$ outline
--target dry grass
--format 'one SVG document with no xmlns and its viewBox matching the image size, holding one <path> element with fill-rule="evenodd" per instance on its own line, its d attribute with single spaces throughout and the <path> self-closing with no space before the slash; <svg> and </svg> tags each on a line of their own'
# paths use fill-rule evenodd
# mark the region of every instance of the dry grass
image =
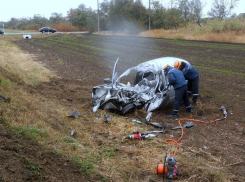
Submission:
<svg viewBox="0 0 245 182">
<path fill-rule="evenodd" d="M 232 31 L 224 33 L 197 33 L 189 31 L 188 31 L 185 29 L 174 30 L 170 30 L 156 29 L 158 30 L 154 30 L 143 32 L 140 33 L 139 36 L 147 37 L 162 38 L 178 39 L 193 40 L 209 41 L 222 42 L 241 43 L 245 43 L 245 32 L 236 32 Z"/>
<path fill-rule="evenodd" d="M 69 111 L 63 106 L 49 99 L 45 99 L 38 95 L 28 94 L 23 90 L 13 91 L 10 95 L 15 95 L 15 99 L 12 100 L 12 104 L 3 109 L 7 111 L 5 114 L 12 118 L 11 124 L 21 126 L 30 126 L 34 128 L 43 129 L 49 133 L 49 137 L 40 141 L 43 145 L 52 147 L 63 154 L 68 156 L 78 156 L 82 159 L 92 161 L 97 168 L 98 172 L 112 181 L 149 181 L 150 179 L 159 180 L 161 177 L 156 176 L 156 163 L 163 162 L 164 152 L 173 153 L 176 145 L 167 145 L 163 142 L 169 135 L 160 135 L 152 140 L 138 141 L 126 140 L 121 144 L 121 137 L 131 134 L 138 130 L 143 131 L 152 129 L 151 126 L 135 124 L 128 118 L 115 115 L 109 114 L 113 118 L 107 123 L 103 122 L 105 111 L 100 110 L 96 113 L 90 113 L 88 109 L 79 109 L 81 116 L 77 119 L 68 119 Z M 218 181 L 222 181 L 217 175 L 223 171 L 222 165 L 219 160 L 210 154 L 202 150 L 197 150 L 191 149 L 185 153 L 180 146 L 176 157 L 181 174 L 186 174 L 192 176 L 187 180 L 178 180 L 181 181 L 199 181 L 204 178 L 210 181 L 210 176 Z M 75 130 L 75 134 L 73 138 L 75 141 L 76 149 L 72 148 L 72 144 L 64 142 L 64 138 L 69 137 L 71 130 Z M 139 113 L 135 112 L 134 115 L 136 119 Z M 21 105 L 22 110 L 15 108 Z M 229 177 L 224 178 L 229 180 Z M 133 127 L 126 127 L 130 125 Z"/>
<path fill-rule="evenodd" d="M 24 53 L 17 47 L 12 44 L 9 41 L 2 39 L 0 41 L 0 48 L 1 46 L 0 53 L 0 65 L 2 68 L 15 75 L 19 75 L 17 76 L 26 83 L 34 85 L 35 84 L 42 82 L 47 82 L 51 79 L 50 78 L 54 76 L 54 73 L 53 73 L 47 69 L 42 65 L 41 64 L 34 61 L 32 60 L 35 60 L 35 56 L 30 54 Z M 27 40 L 22 40 L 25 41 Z"/>
<path fill-rule="evenodd" d="M 195 40 L 199 40 L 212 41 L 218 42 L 222 42 L 239 43 L 245 43 L 245 33 L 241 34 L 243 33 L 232 32 L 228 32 L 226 33 L 211 33 L 198 36 L 198 39 Z"/>
</svg>

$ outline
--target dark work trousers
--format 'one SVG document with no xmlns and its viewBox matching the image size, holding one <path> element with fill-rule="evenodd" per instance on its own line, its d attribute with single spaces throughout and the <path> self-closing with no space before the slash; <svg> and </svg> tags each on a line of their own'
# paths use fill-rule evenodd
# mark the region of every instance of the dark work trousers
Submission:
<svg viewBox="0 0 245 182">
<path fill-rule="evenodd" d="M 195 78 L 194 79 L 188 80 L 187 90 L 188 94 L 191 94 L 192 92 L 193 97 L 192 99 L 195 104 L 198 98 L 198 94 L 199 82 L 199 76 Z"/>
<path fill-rule="evenodd" d="M 179 107 L 182 101 L 183 98 L 184 102 L 184 103 L 187 110 L 190 110 L 191 109 L 191 105 L 189 99 L 187 91 L 187 86 L 185 85 L 181 87 L 176 89 L 175 92 L 175 98 L 173 111 L 173 115 L 177 115 L 178 111 L 179 111 Z"/>
</svg>

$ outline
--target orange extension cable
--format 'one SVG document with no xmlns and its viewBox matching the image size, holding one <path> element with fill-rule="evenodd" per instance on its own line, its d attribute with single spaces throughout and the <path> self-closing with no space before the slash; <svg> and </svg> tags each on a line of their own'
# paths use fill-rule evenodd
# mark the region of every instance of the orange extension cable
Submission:
<svg viewBox="0 0 245 182">
<path fill-rule="evenodd" d="M 222 118 L 216 119 L 209 122 L 204 121 L 200 120 L 193 119 L 189 118 L 183 118 L 178 120 L 179 124 L 179 125 L 181 128 L 181 134 L 180 138 L 176 140 L 172 139 L 166 139 L 165 142 L 167 144 L 176 144 L 176 148 L 173 154 L 169 156 L 175 156 L 178 148 L 178 142 L 182 139 L 184 132 L 183 133 L 183 128 L 181 124 L 181 121 L 192 121 L 208 124 L 210 124 L 215 122 L 218 121 L 225 119 L 227 116 L 227 110 L 223 110 L 224 117 Z M 221 109 L 223 107 L 222 105 Z"/>
</svg>

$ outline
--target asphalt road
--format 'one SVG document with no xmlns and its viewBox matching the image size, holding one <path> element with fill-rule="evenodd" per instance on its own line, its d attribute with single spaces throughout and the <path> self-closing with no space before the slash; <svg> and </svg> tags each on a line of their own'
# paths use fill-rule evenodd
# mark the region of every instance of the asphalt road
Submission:
<svg viewBox="0 0 245 182">
<path fill-rule="evenodd" d="M 13 35 L 20 34 L 24 35 L 35 34 L 43 34 L 41 32 L 23 32 L 13 33 L 9 33 L 5 32 L 4 35 Z M 75 32 L 54 32 L 57 33 L 88 33 L 88 31 L 77 31 Z M 51 34 L 51 32 L 47 33 L 49 32 L 43 33 L 45 34 Z"/>
</svg>

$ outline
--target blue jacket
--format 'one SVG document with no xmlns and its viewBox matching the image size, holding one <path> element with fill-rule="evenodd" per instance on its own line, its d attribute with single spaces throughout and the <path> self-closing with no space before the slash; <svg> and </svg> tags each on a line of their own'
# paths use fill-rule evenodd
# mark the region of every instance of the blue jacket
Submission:
<svg viewBox="0 0 245 182">
<path fill-rule="evenodd" d="M 191 65 L 187 63 L 186 64 L 183 70 L 183 73 L 186 80 L 190 80 L 195 78 L 199 76 L 199 74 L 197 70 Z"/>
<path fill-rule="evenodd" d="M 187 85 L 187 83 L 182 71 L 179 70 L 172 67 L 168 67 L 165 73 L 165 74 L 168 78 L 169 79 L 169 83 L 171 86 L 172 84 L 175 90 L 185 85 Z"/>
</svg>

